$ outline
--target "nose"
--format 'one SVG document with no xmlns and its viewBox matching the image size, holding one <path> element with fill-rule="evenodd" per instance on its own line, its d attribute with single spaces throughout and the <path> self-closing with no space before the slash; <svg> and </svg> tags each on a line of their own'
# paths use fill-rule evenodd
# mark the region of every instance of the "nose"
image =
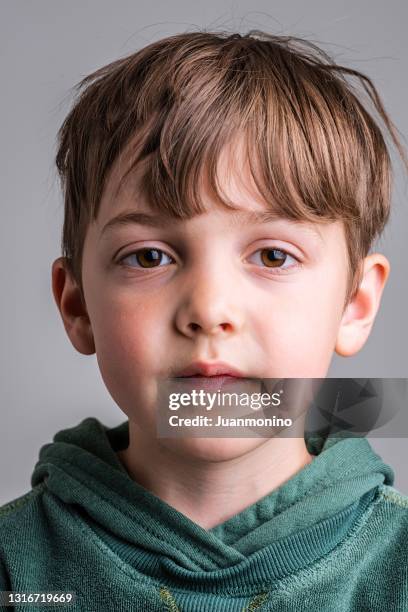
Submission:
<svg viewBox="0 0 408 612">
<path fill-rule="evenodd" d="M 176 327 L 180 332 L 189 337 L 200 335 L 213 336 L 234 334 L 242 329 L 244 317 L 243 306 L 236 290 L 234 292 L 234 283 L 231 277 L 227 283 L 224 276 L 219 269 L 211 271 L 207 268 L 198 273 L 196 271 L 189 282 L 183 283 L 183 292 L 176 315 Z"/>
</svg>

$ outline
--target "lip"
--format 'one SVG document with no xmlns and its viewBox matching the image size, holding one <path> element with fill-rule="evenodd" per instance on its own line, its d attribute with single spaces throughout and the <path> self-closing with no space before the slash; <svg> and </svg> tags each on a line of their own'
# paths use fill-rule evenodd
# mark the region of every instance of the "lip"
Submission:
<svg viewBox="0 0 408 612">
<path fill-rule="evenodd" d="M 186 368 L 177 373 L 175 377 L 195 377 L 199 379 L 201 377 L 205 378 L 216 377 L 229 377 L 242 378 L 246 375 L 241 371 L 225 362 L 212 362 L 214 363 L 198 361 L 192 363 Z"/>
<path fill-rule="evenodd" d="M 195 375 L 193 376 L 182 376 L 177 378 L 179 388 L 184 391 L 188 391 L 194 389 L 198 390 L 213 391 L 219 390 L 225 386 L 232 387 L 235 389 L 240 388 L 245 380 L 243 377 L 238 377 L 227 375 L 215 375 L 206 377 L 206 376 Z"/>
</svg>

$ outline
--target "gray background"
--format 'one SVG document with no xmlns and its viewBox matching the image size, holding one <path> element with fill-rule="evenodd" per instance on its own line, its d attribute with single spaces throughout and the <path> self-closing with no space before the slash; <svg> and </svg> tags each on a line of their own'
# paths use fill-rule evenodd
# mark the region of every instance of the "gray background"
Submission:
<svg viewBox="0 0 408 612">
<path fill-rule="evenodd" d="M 70 90 L 82 77 L 99 67 L 167 35 L 200 28 L 245 32 L 254 27 L 275 33 L 297 35 L 315 41 L 333 55 L 336 61 L 363 71 L 373 79 L 393 120 L 405 138 L 407 133 L 407 88 L 408 60 L 406 31 L 408 8 L 407 1 L 353 0 L 330 2 L 323 0 L 231 1 L 209 0 L 200 4 L 179 0 L 140 2 L 125 0 L 3 1 L 0 5 L 1 107 L 1 273 L 1 360 L 0 505 L 30 489 L 30 476 L 41 446 L 51 440 L 56 431 L 74 425 L 87 416 L 94 415 L 111 427 L 125 418 L 104 387 L 95 356 L 84 356 L 76 352 L 66 335 L 51 292 L 51 263 L 58 256 L 63 215 L 62 200 L 54 167 L 55 137 L 72 101 Z M 408 309 L 405 239 L 408 227 L 407 184 L 401 163 L 393 152 L 396 161 L 392 219 L 376 247 L 390 259 L 392 270 L 372 333 L 364 348 L 353 358 L 341 358 L 335 355 L 328 375 L 342 377 L 407 377 Z M 397 488 L 408 494 L 406 439 L 371 439 L 372 446 L 395 468 Z"/>
</svg>

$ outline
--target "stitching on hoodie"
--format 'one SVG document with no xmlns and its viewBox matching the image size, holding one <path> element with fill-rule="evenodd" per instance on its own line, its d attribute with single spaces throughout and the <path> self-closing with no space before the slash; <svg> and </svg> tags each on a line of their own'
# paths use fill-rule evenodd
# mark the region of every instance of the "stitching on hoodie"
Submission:
<svg viewBox="0 0 408 612">
<path fill-rule="evenodd" d="M 256 609 L 259 609 L 268 598 L 269 594 L 269 592 L 265 592 L 257 595 L 254 599 L 249 602 L 248 606 L 244 608 L 242 612 L 251 612 Z"/>
<path fill-rule="evenodd" d="M 167 608 L 168 612 L 181 612 L 171 592 L 167 587 L 161 586 L 159 589 L 159 593 L 161 598 L 164 602 Z M 265 592 L 257 595 L 249 602 L 248 606 L 243 608 L 242 612 L 252 612 L 257 609 L 260 609 L 265 602 L 268 598 L 269 592 Z"/>
<path fill-rule="evenodd" d="M 6 515 L 15 509 L 28 503 L 32 496 L 43 488 L 45 488 L 45 484 L 46 483 L 42 482 L 22 496 L 18 498 L 7 503 L 7 504 L 0 508 L 0 516 Z"/>
<path fill-rule="evenodd" d="M 162 585 L 159 589 L 159 593 L 161 598 L 164 602 L 168 611 L 169 612 L 181 612 L 174 598 L 169 589 L 163 586 Z"/>
<path fill-rule="evenodd" d="M 390 501 L 395 504 L 400 506 L 406 508 L 408 507 L 408 499 L 404 497 L 397 492 L 390 492 L 382 490 L 381 490 L 380 494 L 382 498 Z"/>
</svg>

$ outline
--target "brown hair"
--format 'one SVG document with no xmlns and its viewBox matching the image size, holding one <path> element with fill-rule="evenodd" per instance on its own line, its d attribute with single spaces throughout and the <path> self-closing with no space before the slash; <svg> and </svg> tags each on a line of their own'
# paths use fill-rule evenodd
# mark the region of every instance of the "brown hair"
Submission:
<svg viewBox="0 0 408 612">
<path fill-rule="evenodd" d="M 320 48 L 308 41 L 295 37 L 273 35 L 255 29 L 245 34 L 204 31 L 181 33 L 155 42 L 88 75 L 74 87 L 82 92 L 59 130 L 56 161 L 65 197 L 65 213 L 62 238 L 62 251 L 72 275 L 83 293 L 81 269 L 83 245 L 88 224 L 96 219 L 103 190 L 114 161 L 127 150 L 133 153 L 132 161 L 124 177 L 142 160 L 145 168 L 140 185 L 151 207 L 178 218 L 188 218 L 204 210 L 199 193 L 200 177 L 205 176 L 211 193 L 220 204 L 234 209 L 234 204 L 225 198 L 216 175 L 217 161 L 222 148 L 240 134 L 245 134 L 249 167 L 257 189 L 271 208 L 290 219 L 317 222 L 343 221 L 348 248 L 349 285 L 344 305 L 353 297 L 361 281 L 360 264 L 389 218 L 392 170 L 389 154 L 380 127 L 363 105 L 347 76 L 357 78 L 384 122 L 407 168 L 408 163 L 391 121 L 371 80 L 360 72 L 337 64 Z"/>
</svg>

